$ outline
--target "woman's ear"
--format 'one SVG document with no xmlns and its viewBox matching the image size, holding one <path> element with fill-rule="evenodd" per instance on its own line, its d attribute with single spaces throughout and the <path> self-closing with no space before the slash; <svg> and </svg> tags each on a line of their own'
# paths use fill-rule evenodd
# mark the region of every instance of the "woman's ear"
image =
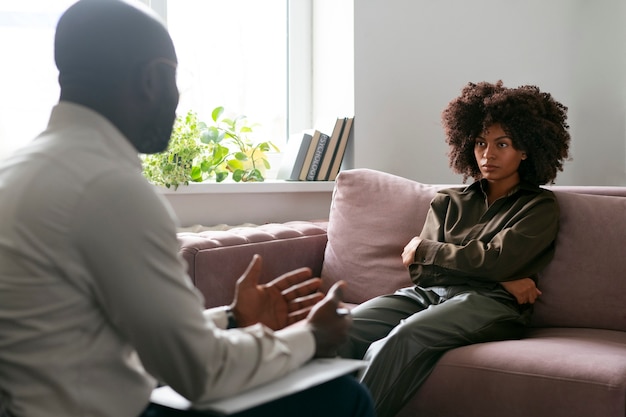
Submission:
<svg viewBox="0 0 626 417">
<path fill-rule="evenodd" d="M 522 160 L 526 160 L 527 159 L 527 155 L 526 152 L 522 152 L 521 158 Z"/>
</svg>

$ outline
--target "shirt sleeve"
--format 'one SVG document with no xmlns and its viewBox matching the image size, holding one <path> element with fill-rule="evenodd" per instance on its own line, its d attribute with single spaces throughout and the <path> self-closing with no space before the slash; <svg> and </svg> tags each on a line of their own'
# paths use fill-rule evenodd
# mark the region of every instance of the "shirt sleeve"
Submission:
<svg viewBox="0 0 626 417">
<path fill-rule="evenodd" d="M 456 212 L 455 221 L 463 223 L 463 217 L 459 208 L 451 207 L 451 201 L 448 195 L 438 194 L 433 201 L 421 234 L 422 240 L 416 251 L 415 262 L 410 268 L 413 281 L 422 285 L 426 283 L 433 285 L 451 283 L 462 283 L 468 280 L 494 282 L 500 282 L 535 276 L 551 259 L 554 252 L 554 243 L 558 229 L 558 205 L 552 193 L 537 193 L 534 198 L 512 207 L 507 211 L 495 217 L 487 224 L 468 224 L 464 226 L 468 236 L 475 236 L 461 242 L 446 242 L 446 227 L 452 227 L 450 220 L 445 217 Z"/>
<path fill-rule="evenodd" d="M 203 310 L 203 298 L 186 274 L 183 260 L 178 254 L 179 245 L 176 236 L 173 216 L 166 205 L 143 178 L 112 172 L 93 183 L 77 211 L 73 232 L 90 276 L 95 309 L 99 309 L 110 324 L 112 331 L 118 333 L 137 353 L 145 369 L 155 377 L 191 401 L 199 403 L 231 395 L 276 378 L 298 367 L 314 355 L 315 341 L 311 331 L 304 326 L 292 327 L 275 332 L 261 325 L 240 329 L 224 330 L 226 318 L 222 309 Z"/>
</svg>

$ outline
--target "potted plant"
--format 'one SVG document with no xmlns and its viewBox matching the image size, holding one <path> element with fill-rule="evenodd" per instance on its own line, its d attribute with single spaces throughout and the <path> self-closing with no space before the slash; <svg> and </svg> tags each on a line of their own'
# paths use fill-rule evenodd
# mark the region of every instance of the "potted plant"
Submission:
<svg viewBox="0 0 626 417">
<path fill-rule="evenodd" d="M 250 125 L 246 116 L 241 115 L 231 118 L 224 116 L 224 108 L 220 106 L 214 109 L 211 115 L 212 123 L 209 125 L 198 119 L 196 112 L 190 111 L 185 115 L 176 118 L 168 148 L 164 152 L 142 156 L 143 175 L 152 183 L 177 189 L 179 185 L 210 180 L 221 182 L 230 177 L 237 182 L 264 181 L 264 172 L 271 167 L 265 153 L 272 149 L 279 150 L 271 141 L 255 143 L 248 137 L 253 131 L 254 125 Z"/>
<path fill-rule="evenodd" d="M 202 167 L 202 172 L 207 173 L 210 178 L 214 175 L 217 182 L 221 182 L 228 177 L 229 173 L 232 173 L 232 179 L 237 182 L 247 182 L 264 181 L 264 172 L 271 167 L 265 153 L 273 149 L 278 152 L 280 150 L 270 141 L 255 143 L 247 136 L 252 133 L 255 125 L 250 125 L 246 116 L 240 115 L 233 118 L 224 117 L 224 108 L 220 106 L 213 110 L 211 116 L 213 125 L 208 126 L 201 138 L 202 142 L 209 145 L 211 149 L 209 157 L 205 159 L 205 163 Z"/>
</svg>

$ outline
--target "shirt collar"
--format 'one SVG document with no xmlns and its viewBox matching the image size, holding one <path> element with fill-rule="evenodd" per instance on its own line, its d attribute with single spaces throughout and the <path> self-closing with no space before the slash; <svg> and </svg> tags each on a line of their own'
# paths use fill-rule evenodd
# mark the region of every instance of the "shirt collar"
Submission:
<svg viewBox="0 0 626 417">
<path fill-rule="evenodd" d="M 100 134 L 87 139 L 90 140 L 100 140 L 105 142 L 103 147 L 114 157 L 131 165 L 133 168 L 141 170 L 141 162 L 137 151 L 127 138 L 107 119 L 103 116 L 90 108 L 74 103 L 66 101 L 61 101 L 53 107 L 48 125 L 48 129 L 56 130 L 68 128 L 77 129 L 97 130 Z"/>
<path fill-rule="evenodd" d="M 541 190 L 541 188 L 523 180 L 509 191 L 506 197 L 510 197 L 519 191 L 524 191 L 534 193 L 539 193 Z M 486 196 L 485 192 L 487 180 L 483 179 L 479 179 L 465 188 L 464 192 L 479 191 Z"/>
</svg>

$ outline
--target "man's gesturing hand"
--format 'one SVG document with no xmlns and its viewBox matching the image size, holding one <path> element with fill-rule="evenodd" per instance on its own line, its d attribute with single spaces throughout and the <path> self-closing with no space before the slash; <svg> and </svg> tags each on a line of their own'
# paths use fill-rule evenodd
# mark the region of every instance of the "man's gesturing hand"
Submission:
<svg viewBox="0 0 626 417">
<path fill-rule="evenodd" d="M 286 273 L 266 284 L 257 284 L 262 270 L 262 258 L 255 254 L 247 269 L 237 281 L 234 300 L 231 308 L 239 327 L 249 326 L 260 322 L 273 330 L 277 330 L 307 317 L 312 307 L 325 296 L 318 291 L 321 284 L 320 278 L 311 278 L 313 272 L 308 268 L 302 268 Z"/>
<path fill-rule="evenodd" d="M 348 331 L 352 323 L 352 319 L 348 311 L 340 307 L 342 306 L 341 301 L 342 289 L 345 285 L 345 282 L 341 281 L 334 284 L 328 292 L 325 298 L 313 307 L 307 319 L 308 325 L 311 329 L 314 335 L 316 343 L 316 350 L 315 357 L 333 357 L 337 355 L 337 348 L 342 344 L 346 342 L 348 337 Z"/>
</svg>

